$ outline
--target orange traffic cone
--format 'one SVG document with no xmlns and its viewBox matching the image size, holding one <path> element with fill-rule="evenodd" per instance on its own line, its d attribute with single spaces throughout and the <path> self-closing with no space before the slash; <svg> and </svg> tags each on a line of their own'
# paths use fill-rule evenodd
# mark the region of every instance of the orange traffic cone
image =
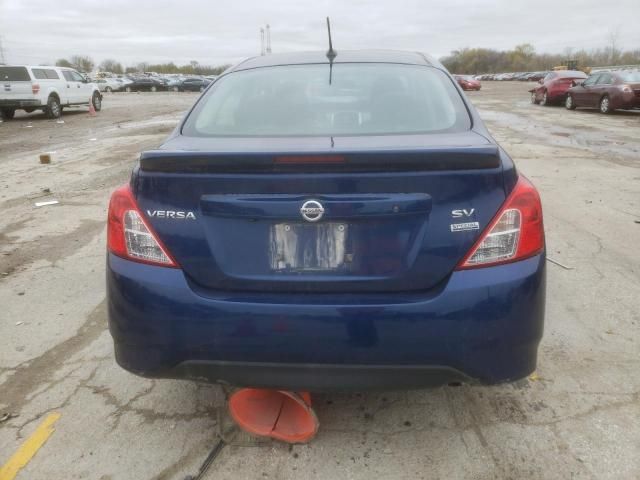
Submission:
<svg viewBox="0 0 640 480">
<path fill-rule="evenodd" d="M 311 440 L 317 433 L 319 426 L 319 421 L 314 411 L 311 407 L 311 395 L 307 392 L 296 392 L 247 388 L 236 391 L 229 399 L 229 410 L 232 417 L 242 429 L 252 434 L 269 437 L 289 443 L 305 443 Z"/>
<path fill-rule="evenodd" d="M 97 114 L 95 108 L 93 104 L 93 100 L 94 99 L 90 98 L 89 105 L 89 110 L 88 115 L 92 117 L 95 117 Z"/>
</svg>

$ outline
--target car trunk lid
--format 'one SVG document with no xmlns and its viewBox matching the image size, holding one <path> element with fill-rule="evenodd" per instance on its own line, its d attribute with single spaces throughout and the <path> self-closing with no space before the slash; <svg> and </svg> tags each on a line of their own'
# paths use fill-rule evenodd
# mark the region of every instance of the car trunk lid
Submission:
<svg viewBox="0 0 640 480">
<path fill-rule="evenodd" d="M 502 170 L 497 146 L 478 134 L 470 132 L 462 134 L 373 137 L 274 139 L 208 139 L 176 137 L 158 151 L 144 152 L 133 182 L 134 193 L 144 214 L 191 281 L 202 287 L 219 290 L 320 292 L 426 290 L 446 279 L 505 200 Z"/>
</svg>

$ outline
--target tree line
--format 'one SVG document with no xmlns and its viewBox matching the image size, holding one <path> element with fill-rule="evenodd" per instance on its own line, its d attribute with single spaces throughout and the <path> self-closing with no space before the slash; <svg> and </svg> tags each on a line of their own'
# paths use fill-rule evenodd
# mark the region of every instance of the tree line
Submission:
<svg viewBox="0 0 640 480">
<path fill-rule="evenodd" d="M 465 74 L 475 74 L 513 72 L 528 72 L 549 70 L 556 66 L 566 65 L 569 60 L 577 60 L 578 68 L 620 65 L 640 65 L 640 49 L 630 50 L 625 51 L 617 48 L 616 42 L 612 41 L 607 47 L 590 50 L 579 50 L 567 49 L 560 54 L 537 53 L 531 44 L 521 44 L 510 50 L 500 51 L 492 49 L 478 48 L 468 48 L 452 51 L 451 54 L 441 59 L 444 66 L 452 73 Z"/>
<path fill-rule="evenodd" d="M 97 65 L 99 71 L 110 72 L 116 74 L 127 74 L 149 72 L 154 72 L 166 74 L 217 75 L 226 69 L 229 65 L 212 66 L 208 65 L 203 65 L 194 60 L 184 65 L 177 65 L 173 62 L 156 64 L 145 62 L 141 62 L 133 66 L 123 66 L 123 64 L 113 59 L 106 59 Z M 82 72 L 88 73 L 94 70 L 96 64 L 89 56 L 81 55 L 73 55 L 67 59 L 63 58 L 56 61 L 56 66 L 74 68 Z"/>
</svg>

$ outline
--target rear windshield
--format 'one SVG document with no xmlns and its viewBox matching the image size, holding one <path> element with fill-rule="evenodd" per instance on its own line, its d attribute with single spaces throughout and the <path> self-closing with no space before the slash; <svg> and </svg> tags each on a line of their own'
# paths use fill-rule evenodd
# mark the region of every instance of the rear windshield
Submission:
<svg viewBox="0 0 640 480">
<path fill-rule="evenodd" d="M 451 79 L 441 71 L 431 67 L 394 64 L 350 63 L 334 65 L 330 72 L 329 64 L 316 64 L 269 67 L 237 72 L 222 77 L 198 104 L 185 123 L 182 133 L 189 136 L 320 136 L 400 134 L 461 131 L 470 129 L 470 118 L 465 106 Z"/>
<path fill-rule="evenodd" d="M 0 81 L 32 81 L 27 70 L 25 67 L 14 67 L 0 66 Z"/>
<path fill-rule="evenodd" d="M 640 83 L 640 71 L 630 71 L 626 72 L 619 72 L 619 75 L 623 81 L 628 82 L 633 82 Z"/>
<path fill-rule="evenodd" d="M 581 79 L 586 79 L 587 75 L 583 72 L 579 71 L 557 71 L 558 75 L 560 78 Z"/>
</svg>

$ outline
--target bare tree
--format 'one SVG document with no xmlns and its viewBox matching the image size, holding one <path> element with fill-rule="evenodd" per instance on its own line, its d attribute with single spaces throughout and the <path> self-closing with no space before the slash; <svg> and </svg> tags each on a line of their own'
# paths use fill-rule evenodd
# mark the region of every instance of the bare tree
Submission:
<svg viewBox="0 0 640 480">
<path fill-rule="evenodd" d="M 55 63 L 56 66 L 61 67 L 73 68 L 73 66 L 68 60 L 63 58 L 64 59 L 58 59 Z"/>
<path fill-rule="evenodd" d="M 123 74 L 123 68 L 121 64 L 115 60 L 111 59 L 106 59 L 100 63 L 99 68 L 101 71 L 114 73 L 117 74 Z"/>
<path fill-rule="evenodd" d="M 95 64 L 91 58 L 87 56 L 79 55 L 73 55 L 69 60 L 72 66 L 79 71 L 88 73 L 92 71 Z"/>
</svg>

